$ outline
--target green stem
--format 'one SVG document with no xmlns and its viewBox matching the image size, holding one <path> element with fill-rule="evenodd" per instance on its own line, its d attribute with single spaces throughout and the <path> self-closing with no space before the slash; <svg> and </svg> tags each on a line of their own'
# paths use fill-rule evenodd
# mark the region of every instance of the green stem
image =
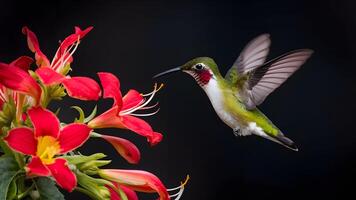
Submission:
<svg viewBox="0 0 356 200">
<path fill-rule="evenodd" d="M 35 185 L 33 182 L 32 184 L 26 191 L 22 193 L 17 196 L 17 200 L 18 198 L 19 200 L 27 196 L 31 190 L 32 191 L 34 189 Z"/>
<path fill-rule="evenodd" d="M 96 195 L 89 191 L 85 189 L 80 187 L 76 187 L 75 190 L 84 194 L 90 197 L 91 199 L 96 200 L 98 199 Z"/>
<path fill-rule="evenodd" d="M 14 152 L 13 154 L 15 158 L 15 159 L 17 162 L 20 168 L 23 168 L 25 165 L 24 160 L 24 156 L 22 154 Z"/>
</svg>

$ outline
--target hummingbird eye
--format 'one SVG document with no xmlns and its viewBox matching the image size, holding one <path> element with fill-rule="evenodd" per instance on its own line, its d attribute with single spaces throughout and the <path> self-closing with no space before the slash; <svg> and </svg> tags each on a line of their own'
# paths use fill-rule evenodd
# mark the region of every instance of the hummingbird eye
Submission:
<svg viewBox="0 0 356 200">
<path fill-rule="evenodd" d="M 195 68 L 198 70 L 201 70 L 205 67 L 201 64 L 197 64 L 196 66 L 195 64 Z"/>
</svg>

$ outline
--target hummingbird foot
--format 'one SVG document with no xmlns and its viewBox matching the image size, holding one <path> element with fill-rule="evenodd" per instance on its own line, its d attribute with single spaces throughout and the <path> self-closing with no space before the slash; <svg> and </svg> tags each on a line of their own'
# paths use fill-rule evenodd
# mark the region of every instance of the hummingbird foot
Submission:
<svg viewBox="0 0 356 200">
<path fill-rule="evenodd" d="M 237 137 L 238 136 L 242 136 L 241 129 L 238 127 L 233 129 L 233 134 Z"/>
</svg>

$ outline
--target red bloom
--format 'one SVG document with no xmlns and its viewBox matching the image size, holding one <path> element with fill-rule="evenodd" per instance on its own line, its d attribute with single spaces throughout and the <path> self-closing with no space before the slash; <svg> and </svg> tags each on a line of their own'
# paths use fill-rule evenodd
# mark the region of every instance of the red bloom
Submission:
<svg viewBox="0 0 356 200">
<path fill-rule="evenodd" d="M 129 170 L 109 169 L 104 169 L 99 171 L 99 175 L 103 178 L 111 181 L 116 182 L 121 186 L 122 185 L 136 191 L 150 193 L 157 192 L 160 196 L 159 200 L 169 200 L 170 198 L 166 188 L 163 184 L 159 179 L 159 178 L 149 172 L 136 170 Z"/>
<path fill-rule="evenodd" d="M 66 90 L 69 96 L 79 99 L 84 100 L 98 100 L 101 94 L 101 92 L 100 87 L 96 81 L 87 77 L 66 77 L 61 74 L 58 73 L 52 69 L 48 67 L 41 67 L 36 70 L 36 74 L 40 77 L 42 81 L 45 85 L 49 85 L 62 83 Z"/>
<path fill-rule="evenodd" d="M 26 62 L 30 61 L 25 58 L 27 61 L 24 61 L 24 59 L 20 57 L 19 59 L 10 64 L 0 63 L 0 84 L 12 90 L 29 95 L 33 97 L 36 103 L 34 104 L 38 104 L 40 101 L 42 91 L 40 87 L 34 78 L 31 77 L 28 72 L 23 70 L 24 68 L 28 68 L 27 64 Z"/>
<path fill-rule="evenodd" d="M 89 137 L 91 129 L 84 124 L 74 123 L 68 125 L 60 129 L 59 121 L 53 113 L 40 107 L 29 109 L 28 113 L 33 125 L 33 129 L 22 127 L 10 130 L 8 136 L 4 139 L 12 149 L 21 153 L 33 156 L 30 162 L 26 167 L 28 175 L 47 176 L 53 176 L 57 183 L 63 188 L 69 191 L 72 191 L 76 185 L 77 180 L 75 175 L 69 168 L 65 159 L 56 157 L 57 156 L 66 153 L 75 149 L 82 145 Z"/>
<path fill-rule="evenodd" d="M 160 88 L 155 85 L 154 91 L 146 95 L 141 94 L 135 90 L 130 90 L 123 98 L 120 91 L 120 83 L 117 77 L 110 73 L 106 73 L 102 72 L 98 74 L 104 91 L 103 98 L 112 98 L 114 101 L 112 108 L 92 120 L 88 123 L 89 127 L 94 128 L 123 128 L 128 129 L 146 137 L 150 144 L 154 145 L 158 143 L 162 140 L 162 136 L 160 133 L 153 131 L 151 127 L 148 123 L 141 119 L 133 116 L 149 116 L 155 114 L 158 110 L 155 112 L 147 114 L 137 114 L 133 112 L 140 110 L 144 110 L 155 107 L 157 104 L 153 106 L 148 107 L 147 104 L 151 101 L 155 94 Z M 147 101 L 144 98 L 145 96 L 149 96 Z"/>
<path fill-rule="evenodd" d="M 130 163 L 132 164 L 136 164 L 139 162 L 140 158 L 140 152 L 139 150 L 134 144 L 127 140 L 119 137 L 110 136 L 106 135 L 101 135 L 101 137 L 112 145 L 113 145 L 117 152 L 123 157 Z"/>
<path fill-rule="evenodd" d="M 30 50 L 35 53 L 36 64 L 40 67 L 50 67 L 56 71 L 60 73 L 64 66 L 72 62 L 72 56 L 78 46 L 80 41 L 93 27 L 89 27 L 82 31 L 79 27 L 75 27 L 75 33 L 70 35 L 64 39 L 57 51 L 51 63 L 48 59 L 42 52 L 40 48 L 38 40 L 35 34 L 27 27 L 23 27 L 22 31 L 27 37 L 28 45 Z"/>
</svg>

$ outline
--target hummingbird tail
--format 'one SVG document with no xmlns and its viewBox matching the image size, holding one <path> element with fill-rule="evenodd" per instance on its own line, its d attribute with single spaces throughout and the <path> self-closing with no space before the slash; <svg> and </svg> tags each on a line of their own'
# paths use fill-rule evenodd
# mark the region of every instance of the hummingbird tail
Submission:
<svg viewBox="0 0 356 200">
<path fill-rule="evenodd" d="M 298 151 L 298 148 L 293 141 L 285 136 L 283 135 L 285 134 L 279 133 L 278 134 L 278 135 L 272 138 L 274 139 L 271 139 L 278 143 L 292 150 L 297 151 Z"/>
</svg>

